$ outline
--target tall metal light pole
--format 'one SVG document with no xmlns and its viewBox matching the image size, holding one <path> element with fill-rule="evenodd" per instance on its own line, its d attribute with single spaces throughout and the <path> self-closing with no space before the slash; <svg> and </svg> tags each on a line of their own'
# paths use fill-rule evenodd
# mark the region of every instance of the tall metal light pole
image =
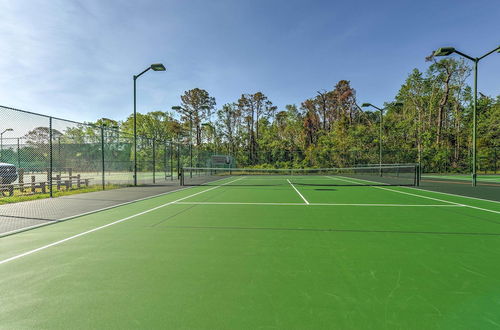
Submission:
<svg viewBox="0 0 500 330">
<path fill-rule="evenodd" d="M 433 52 L 433 56 L 447 56 L 455 53 L 474 62 L 474 87 L 473 110 L 473 142 L 472 149 L 473 147 L 472 156 L 472 186 L 476 186 L 477 182 L 477 175 L 476 171 L 477 163 L 476 164 L 477 146 L 476 136 L 477 128 L 477 82 L 478 64 L 480 60 L 491 54 L 496 51 L 500 53 L 500 45 L 494 49 L 479 57 L 473 57 L 459 51 L 452 47 L 446 47 L 440 48 Z"/>
<path fill-rule="evenodd" d="M 3 135 L 4 133 L 13 131 L 13 129 L 12 128 L 8 128 L 1 132 L 0 135 L 0 161 L 3 161 Z"/>
<path fill-rule="evenodd" d="M 382 176 L 382 142 L 383 122 L 383 111 L 387 108 L 381 108 L 374 105 L 370 103 L 362 103 L 361 107 L 372 107 L 378 110 L 380 114 L 379 135 L 379 158 L 380 176 Z M 393 102 L 392 104 L 397 106 L 404 105 L 400 102 Z"/>
<path fill-rule="evenodd" d="M 379 164 L 381 167 L 382 163 L 382 129 L 383 113 L 384 109 L 373 105 L 370 103 L 364 103 L 360 106 L 363 107 L 372 107 L 378 110 L 380 115 L 379 132 Z"/>
<path fill-rule="evenodd" d="M 216 134 L 215 127 L 210 123 L 202 123 L 201 125 L 209 128 L 211 135 L 212 139 L 211 143 L 212 142 L 214 147 L 212 151 L 215 155 L 217 149 L 216 146 Z"/>
<path fill-rule="evenodd" d="M 155 64 L 153 64 L 149 67 L 137 75 L 133 75 L 134 91 L 134 105 L 133 120 L 134 142 L 134 186 L 137 186 L 137 134 L 136 111 L 136 80 L 143 74 L 151 69 L 154 71 L 164 71 L 166 70 L 163 64 L 159 63 Z"/>
<path fill-rule="evenodd" d="M 172 110 L 181 112 L 189 117 L 190 126 L 189 139 L 190 162 L 190 166 L 192 169 L 193 165 L 193 157 L 192 146 L 193 148 L 192 139 L 192 130 L 193 126 L 192 113 L 186 109 L 180 106 L 172 106 Z"/>
</svg>

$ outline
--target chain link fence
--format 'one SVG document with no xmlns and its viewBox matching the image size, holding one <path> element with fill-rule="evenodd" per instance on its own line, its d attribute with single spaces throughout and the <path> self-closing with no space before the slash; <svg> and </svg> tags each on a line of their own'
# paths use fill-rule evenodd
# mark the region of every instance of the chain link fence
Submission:
<svg viewBox="0 0 500 330">
<path fill-rule="evenodd" d="M 134 185 L 134 136 L 114 127 L 101 126 L 62 119 L 7 107 L 0 106 L 0 203 L 25 200 L 28 196 L 49 197 L 128 186 Z M 137 183 L 142 185 L 167 183 L 176 180 L 179 166 L 186 166 L 185 146 L 168 141 L 164 141 L 142 136 L 137 136 Z"/>
</svg>

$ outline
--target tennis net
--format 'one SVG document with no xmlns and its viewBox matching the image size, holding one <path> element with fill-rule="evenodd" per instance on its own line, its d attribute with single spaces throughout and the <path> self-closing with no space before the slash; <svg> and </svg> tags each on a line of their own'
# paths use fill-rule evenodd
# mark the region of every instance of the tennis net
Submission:
<svg viewBox="0 0 500 330">
<path fill-rule="evenodd" d="M 418 165 L 403 165 L 391 166 L 386 165 L 382 166 L 369 166 L 342 168 L 326 168 L 286 169 L 266 169 L 244 168 L 209 168 L 187 167 L 181 169 L 181 185 L 188 186 L 204 185 L 257 186 L 287 185 L 291 183 L 297 185 L 332 186 L 372 186 L 376 185 L 415 186 L 419 185 L 419 176 Z"/>
</svg>

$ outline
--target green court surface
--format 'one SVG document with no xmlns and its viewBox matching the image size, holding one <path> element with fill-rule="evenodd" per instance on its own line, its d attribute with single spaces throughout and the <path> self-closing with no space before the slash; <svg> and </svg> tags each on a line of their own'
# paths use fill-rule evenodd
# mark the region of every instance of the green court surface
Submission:
<svg viewBox="0 0 500 330">
<path fill-rule="evenodd" d="M 446 175 L 430 174 L 426 174 L 421 177 L 424 179 L 437 179 L 454 180 L 467 181 L 471 181 L 471 175 L 453 174 Z M 492 183 L 500 183 L 500 175 L 488 174 L 484 175 L 478 174 L 477 177 L 477 182 Z"/>
<path fill-rule="evenodd" d="M 211 186 L 197 186 L 0 239 L 0 328 L 86 328 L 285 329 L 493 329 L 500 327 L 500 203 L 415 189 L 408 187 L 357 185 L 362 182 L 353 178 L 332 177 L 304 182 L 299 178 L 279 176 L 270 178 L 226 178 Z"/>
</svg>

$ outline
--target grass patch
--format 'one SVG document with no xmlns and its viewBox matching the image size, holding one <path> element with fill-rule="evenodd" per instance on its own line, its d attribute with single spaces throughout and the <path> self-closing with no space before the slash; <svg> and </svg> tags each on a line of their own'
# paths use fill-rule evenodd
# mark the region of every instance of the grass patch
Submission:
<svg viewBox="0 0 500 330">
<path fill-rule="evenodd" d="M 0 205 L 22 202 L 41 199 L 49 198 L 51 194 L 47 193 L 24 194 L 17 190 L 14 192 L 14 196 L 7 196 L 0 198 Z M 102 191 L 102 186 L 97 186 L 88 187 L 77 189 L 53 191 L 53 197 L 57 197 L 66 196 L 91 192 Z M 115 189 L 125 187 L 122 185 L 118 185 L 110 184 L 105 186 L 105 190 Z"/>
</svg>

